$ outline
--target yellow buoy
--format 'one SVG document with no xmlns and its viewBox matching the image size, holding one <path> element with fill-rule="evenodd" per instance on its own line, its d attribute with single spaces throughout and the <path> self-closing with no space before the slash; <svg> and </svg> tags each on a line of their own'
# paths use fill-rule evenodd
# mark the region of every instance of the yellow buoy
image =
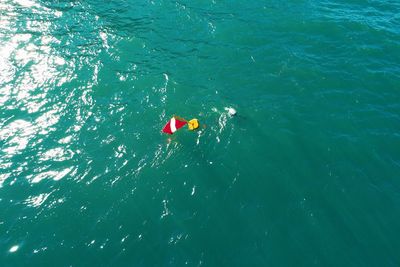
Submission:
<svg viewBox="0 0 400 267">
<path fill-rule="evenodd" d="M 199 123 L 197 119 L 190 119 L 192 120 L 188 121 L 188 126 L 189 130 L 192 130 L 190 131 L 197 129 L 199 127 Z"/>
</svg>

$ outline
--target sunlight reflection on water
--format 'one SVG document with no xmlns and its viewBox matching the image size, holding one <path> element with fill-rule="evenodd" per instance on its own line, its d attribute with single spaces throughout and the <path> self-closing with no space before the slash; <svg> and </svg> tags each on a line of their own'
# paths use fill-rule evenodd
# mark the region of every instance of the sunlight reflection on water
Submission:
<svg viewBox="0 0 400 267">
<path fill-rule="evenodd" d="M 52 162 L 60 162 L 73 159 L 75 152 L 70 146 L 70 141 L 81 128 L 87 119 L 91 116 L 91 111 L 87 112 L 76 107 L 76 123 L 72 124 L 68 134 L 59 140 L 58 146 L 44 147 L 44 142 L 49 142 L 51 134 L 59 129 L 57 127 L 70 106 L 83 103 L 83 107 L 92 105 L 90 93 L 90 87 L 97 81 L 98 64 L 91 64 L 87 66 L 94 66 L 93 79 L 88 79 L 80 91 L 75 90 L 73 94 L 54 94 L 53 90 L 73 81 L 76 77 L 73 73 L 75 69 L 84 67 L 74 58 L 66 59 L 58 49 L 61 41 L 54 32 L 53 21 L 60 17 L 64 14 L 59 10 L 52 10 L 35 1 L 27 0 L 17 0 L 13 2 L 0 3 L 0 7 L 4 12 L 0 28 L 5 30 L 0 33 L 1 40 L 0 59 L 0 84 L 3 88 L 0 95 L 0 104 L 7 113 L 14 114 L 18 109 L 21 115 L 12 115 L 4 116 L 0 121 L 0 139 L 2 143 L 0 165 L 4 167 L 10 166 L 15 162 L 14 158 L 19 157 L 34 159 L 39 163 Z M 72 171 L 72 167 L 56 169 L 36 168 L 34 172 L 26 176 L 30 182 L 37 183 L 46 178 L 58 181 Z M 17 177 L 24 168 L 9 169 L 0 175 L 0 187 L 11 177 Z M 21 14 L 21 9 L 30 12 L 28 16 Z M 66 101 L 65 97 L 71 98 L 75 101 Z"/>
</svg>

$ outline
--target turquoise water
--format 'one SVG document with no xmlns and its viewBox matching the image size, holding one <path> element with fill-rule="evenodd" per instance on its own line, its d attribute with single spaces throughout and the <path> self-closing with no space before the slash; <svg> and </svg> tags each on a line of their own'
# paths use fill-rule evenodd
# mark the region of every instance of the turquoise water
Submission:
<svg viewBox="0 0 400 267">
<path fill-rule="evenodd" d="M 98 1 L 2 0 L 0 4 L 0 266 L 400 266 L 400 3 L 392 0 L 302 1 L 132 1 Z M 189 119 L 197 117 L 203 125 L 200 131 L 192 132 L 182 129 L 170 139 L 159 131 L 173 114 Z M 237 110 L 237 116 L 229 117 L 225 109 L 231 107 Z"/>
</svg>

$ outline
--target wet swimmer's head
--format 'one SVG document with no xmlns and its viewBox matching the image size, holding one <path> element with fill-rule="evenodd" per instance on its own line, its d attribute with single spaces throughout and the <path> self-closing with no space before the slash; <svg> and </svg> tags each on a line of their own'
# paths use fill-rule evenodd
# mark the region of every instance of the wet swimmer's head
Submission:
<svg viewBox="0 0 400 267">
<path fill-rule="evenodd" d="M 234 108 L 230 107 L 226 107 L 225 109 L 231 117 L 235 116 L 237 112 Z"/>
</svg>

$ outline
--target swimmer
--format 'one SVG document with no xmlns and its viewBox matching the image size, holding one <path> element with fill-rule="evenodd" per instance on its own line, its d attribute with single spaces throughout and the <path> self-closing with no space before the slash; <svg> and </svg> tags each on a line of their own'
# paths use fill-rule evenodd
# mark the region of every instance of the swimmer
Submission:
<svg viewBox="0 0 400 267">
<path fill-rule="evenodd" d="M 225 109 L 231 117 L 235 116 L 237 112 L 234 108 L 230 107 L 229 108 L 225 108 Z"/>
</svg>

